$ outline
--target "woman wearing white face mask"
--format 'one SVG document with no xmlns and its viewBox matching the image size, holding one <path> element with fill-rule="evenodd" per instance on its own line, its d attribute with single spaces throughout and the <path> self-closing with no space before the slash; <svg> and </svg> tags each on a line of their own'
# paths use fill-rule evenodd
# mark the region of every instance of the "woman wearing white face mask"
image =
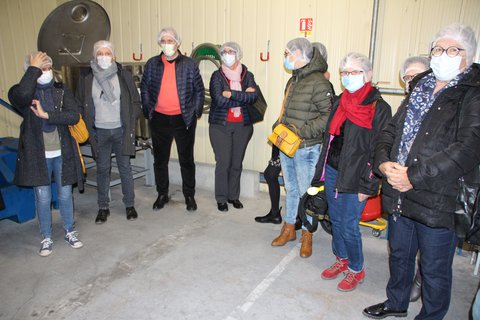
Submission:
<svg viewBox="0 0 480 320">
<path fill-rule="evenodd" d="M 67 126 L 76 124 L 79 120 L 78 105 L 71 91 L 60 83 L 54 83 L 52 68 L 53 60 L 45 52 L 35 52 L 26 57 L 24 67 L 25 73 L 19 84 L 13 86 L 9 91 L 9 99 L 16 109 L 21 112 L 23 119 L 20 129 L 19 143 L 14 183 L 20 186 L 33 187 L 35 198 L 35 208 L 42 237 L 39 255 L 45 257 L 51 254 L 53 249 L 51 212 L 52 194 L 51 187 L 54 180 L 57 189 L 59 209 L 65 234 L 65 239 L 72 248 L 81 248 L 83 245 L 74 229 L 74 211 L 72 193 L 72 184 L 78 184 L 79 189 L 83 191 L 83 174 L 78 150 Z"/>
<path fill-rule="evenodd" d="M 222 66 L 212 74 L 210 82 L 210 93 L 212 100 L 209 115 L 209 131 L 210 141 L 215 154 L 216 165 L 215 174 L 215 197 L 219 211 L 228 211 L 228 202 L 238 209 L 243 208 L 243 204 L 239 201 L 240 189 L 240 181 L 242 170 L 242 164 L 248 143 L 253 133 L 253 124 L 246 106 L 255 102 L 258 96 L 256 85 L 253 74 L 247 70 L 247 67 L 240 63 L 242 52 L 238 43 L 228 42 L 221 46 L 220 50 L 222 62 Z"/>
<path fill-rule="evenodd" d="M 115 62 L 115 52 L 112 42 L 101 40 L 94 44 L 93 57 L 90 64 L 91 68 L 81 75 L 75 96 L 82 105 L 82 113 L 89 132 L 89 139 L 92 149 L 92 154 L 96 161 L 97 172 L 96 177 L 97 181 L 98 213 L 94 223 L 99 224 L 106 222 L 109 215 L 109 195 L 111 163 L 111 154 L 114 152 L 120 176 L 124 203 L 126 210 L 126 219 L 135 220 L 138 215 L 134 207 L 134 187 L 130 161 L 130 157 L 135 155 L 135 122 L 141 111 L 139 95 L 130 72 Z"/>
<path fill-rule="evenodd" d="M 318 186 L 324 183 L 330 219 L 332 226 L 332 250 L 336 260 L 332 266 L 324 270 L 321 275 L 323 279 L 328 280 L 335 279 L 340 274 L 345 272 L 345 278 L 336 286 L 339 291 L 350 291 L 363 281 L 365 274 L 361 235 L 359 227 L 359 221 L 367 199 L 378 194 L 380 179 L 372 173 L 374 149 L 377 137 L 391 118 L 391 108 L 382 98 L 379 91 L 371 85 L 372 75 L 372 65 L 365 55 L 357 53 L 350 53 L 340 61 L 341 80 L 345 89 L 334 104 L 327 126 L 322 152 L 317 163 L 315 176 L 312 180 L 312 186 Z"/>
<path fill-rule="evenodd" d="M 365 308 L 363 314 L 369 317 L 379 319 L 389 316 L 406 316 L 409 303 L 409 295 L 415 268 L 415 256 L 420 253 L 422 277 L 422 309 L 415 319 L 444 319 L 449 307 L 452 283 L 452 264 L 457 241 L 454 222 L 456 199 L 458 188 L 457 180 L 463 176 L 468 183 L 479 183 L 478 167 L 480 160 L 480 66 L 472 62 L 477 46 L 475 34 L 469 26 L 454 24 L 443 28 L 436 34 L 431 47 L 431 67 L 433 71 L 411 81 L 411 91 L 388 126 L 379 137 L 375 152 L 375 170 L 384 176 L 382 187 L 382 208 L 389 213 L 389 254 L 390 278 L 386 288 L 387 301 Z"/>
</svg>

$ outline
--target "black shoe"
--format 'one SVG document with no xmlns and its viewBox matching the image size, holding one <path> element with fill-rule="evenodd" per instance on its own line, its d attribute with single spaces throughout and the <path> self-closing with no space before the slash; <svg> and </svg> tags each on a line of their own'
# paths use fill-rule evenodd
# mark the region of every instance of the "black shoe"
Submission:
<svg viewBox="0 0 480 320">
<path fill-rule="evenodd" d="M 393 310 L 385 306 L 385 302 L 379 304 L 368 307 L 363 310 L 363 315 L 364 315 L 370 318 L 377 319 L 382 319 L 386 317 L 392 316 L 399 317 L 406 317 L 407 315 L 407 310 L 401 311 Z"/>
<path fill-rule="evenodd" d="M 279 208 L 281 209 L 277 212 L 273 212 L 271 209 L 270 211 L 267 215 L 263 216 L 255 217 L 255 221 L 261 223 L 266 223 L 281 224 L 282 220 L 281 214 L 280 213 L 282 208 Z"/>
<path fill-rule="evenodd" d="M 241 209 L 243 208 L 243 204 L 238 200 L 228 200 L 228 204 L 229 203 L 233 204 L 233 207 L 237 209 Z"/>
<path fill-rule="evenodd" d="M 138 217 L 138 215 L 134 207 L 127 207 L 126 210 L 126 216 L 127 220 L 136 220 Z"/>
<path fill-rule="evenodd" d="M 193 211 L 197 210 L 197 205 L 195 200 L 193 196 L 187 196 L 185 197 L 186 209 L 188 211 Z"/>
<path fill-rule="evenodd" d="M 228 211 L 228 204 L 226 203 L 217 203 L 218 210 L 224 212 Z"/>
<path fill-rule="evenodd" d="M 110 214 L 110 213 L 109 209 L 99 209 L 98 212 L 97 216 L 95 220 L 95 223 L 98 224 L 102 224 L 106 222 L 108 217 Z"/>
<path fill-rule="evenodd" d="M 169 202 L 169 200 L 168 195 L 159 195 L 153 205 L 153 210 L 158 210 L 162 209 L 165 205 L 165 204 Z"/>
<path fill-rule="evenodd" d="M 298 230 L 302 229 L 303 224 L 301 220 L 298 215 L 297 215 L 295 223 L 295 230 Z"/>
<path fill-rule="evenodd" d="M 417 272 L 413 282 L 410 294 L 410 302 L 415 302 L 420 298 L 421 294 L 421 275 L 420 270 L 417 270 Z"/>
</svg>

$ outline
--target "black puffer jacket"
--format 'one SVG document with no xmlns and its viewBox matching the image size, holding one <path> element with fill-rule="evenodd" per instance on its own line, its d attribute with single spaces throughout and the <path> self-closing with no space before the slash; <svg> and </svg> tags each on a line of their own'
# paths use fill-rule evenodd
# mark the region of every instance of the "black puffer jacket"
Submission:
<svg viewBox="0 0 480 320">
<path fill-rule="evenodd" d="M 38 78 L 42 75 L 42 71 L 35 67 L 29 67 L 22 78 L 19 84 L 13 86 L 8 93 L 9 99 L 13 106 L 23 114 L 23 121 L 21 125 L 14 182 L 17 185 L 30 187 L 50 184 L 50 178 L 47 173 L 47 168 L 42 129 L 42 119 L 38 118 L 30 109 L 31 102 L 34 98 Z M 78 183 L 79 190 L 83 190 L 83 175 L 78 151 L 75 143 L 68 129 L 68 125 L 73 125 L 79 121 L 78 104 L 70 90 L 56 83 L 52 89 L 55 108 L 54 112 L 48 112 L 49 116 L 48 122 L 57 126 L 61 144 L 62 166 L 62 185 L 71 185 Z"/>
<path fill-rule="evenodd" d="M 413 189 L 405 193 L 401 193 L 395 190 L 385 180 L 383 184 L 383 208 L 390 213 L 397 211 L 404 216 L 411 218 L 430 227 L 437 227 L 454 228 L 454 215 L 456 195 L 458 190 L 457 179 L 467 174 L 480 164 L 480 68 L 478 64 L 474 64 L 471 71 L 456 86 L 446 89 L 438 96 L 424 119 L 413 143 L 405 165 L 408 169 L 407 173 Z M 379 174 L 378 167 L 381 163 L 388 161 L 396 162 L 399 145 L 401 139 L 408 105 L 409 97 L 408 95 L 385 130 L 380 135 L 375 151 L 375 168 Z M 416 81 L 430 72 L 429 70 L 412 81 Z M 397 205 L 400 198 L 401 205 Z"/>
<path fill-rule="evenodd" d="M 285 102 L 284 112 L 280 122 L 287 125 L 293 125 L 298 130 L 298 134 L 304 141 L 299 148 L 308 147 L 322 142 L 326 124 L 332 106 L 333 96 L 332 87 L 329 81 L 324 77 L 323 73 L 327 71 L 328 66 L 325 60 L 321 56 L 318 50 L 314 47 L 312 60 L 305 66 L 299 69 L 294 70 L 292 75 L 287 84 L 286 88 L 290 87 Z"/>
<path fill-rule="evenodd" d="M 370 109 L 372 103 L 376 100 L 375 112 L 372 124 L 372 129 L 363 128 L 355 124 L 347 119 L 344 124 L 343 133 L 344 133 L 343 144 L 339 157 L 338 166 L 338 173 L 335 187 L 339 192 L 354 193 L 361 193 L 369 195 L 374 195 L 378 193 L 378 189 L 380 178 L 373 174 L 373 159 L 376 141 L 380 133 L 386 126 L 392 116 L 391 108 L 382 98 L 378 90 L 374 88 L 361 104 Z M 320 185 L 330 141 L 330 134 L 325 134 L 322 151 L 317 164 L 314 178 L 312 180 L 312 185 L 316 186 Z M 328 133 L 331 121 L 338 107 L 340 99 L 337 100 L 328 120 L 327 129 Z"/>
<path fill-rule="evenodd" d="M 183 119 L 187 128 L 193 124 L 196 118 L 200 118 L 202 114 L 203 110 L 205 94 L 204 85 L 197 65 L 194 60 L 180 54 L 175 60 L 176 81 L 180 105 Z M 145 65 L 141 83 L 141 96 L 143 112 L 147 119 L 151 119 L 156 105 L 164 70 L 164 64 L 161 59 L 161 55 L 155 56 L 149 59 Z"/>
<path fill-rule="evenodd" d="M 212 100 L 211 107 L 209 113 L 209 123 L 216 124 L 225 125 L 229 108 L 233 107 L 242 106 L 243 125 L 251 125 L 252 123 L 247 107 L 247 105 L 253 104 L 256 100 L 258 96 L 258 92 L 244 92 L 248 87 L 256 88 L 256 85 L 253 74 L 247 70 L 246 66 L 242 65 L 242 72 L 241 79 L 242 91 L 230 90 L 228 79 L 226 77 L 221 68 L 213 73 L 210 80 L 210 93 Z M 231 91 L 232 94 L 231 98 L 225 98 L 222 94 L 223 91 Z"/>
<path fill-rule="evenodd" d="M 118 70 L 117 75 L 119 80 L 121 93 L 120 100 L 120 109 L 123 132 L 122 147 L 123 145 L 123 154 L 132 156 L 135 155 L 135 127 L 136 121 L 141 112 L 141 108 L 140 99 L 137 88 L 136 88 L 131 74 L 128 70 L 123 69 L 121 65 L 117 63 Z M 95 122 L 95 107 L 93 102 L 92 93 L 93 74 L 90 67 L 85 73 L 81 75 L 76 91 L 76 96 L 82 107 L 82 114 L 89 132 L 89 139 L 92 149 L 94 158 L 97 158 L 97 149 L 96 132 L 94 124 Z"/>
</svg>

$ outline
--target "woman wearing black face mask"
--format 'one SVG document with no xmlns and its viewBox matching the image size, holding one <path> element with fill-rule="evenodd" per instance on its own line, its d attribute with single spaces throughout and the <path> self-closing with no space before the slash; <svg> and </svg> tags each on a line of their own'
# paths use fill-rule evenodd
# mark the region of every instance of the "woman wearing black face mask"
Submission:
<svg viewBox="0 0 480 320">
<path fill-rule="evenodd" d="M 19 84 L 13 86 L 9 91 L 9 98 L 12 104 L 22 113 L 23 118 L 20 133 L 17 160 L 14 183 L 21 186 L 33 187 L 35 195 L 35 206 L 41 233 L 43 237 L 39 253 L 40 257 L 51 255 L 53 248 L 51 214 L 51 185 L 53 176 L 57 188 L 59 208 L 65 234 L 65 239 L 72 248 L 81 248 L 83 245 L 74 229 L 74 221 L 72 191 L 72 185 L 78 183 L 80 189 L 83 189 L 83 175 L 78 150 L 68 129 L 68 125 L 76 124 L 79 120 L 78 106 L 71 92 L 58 83 L 53 83 L 52 60 L 45 52 L 35 52 L 25 58 L 25 73 Z"/>
<path fill-rule="evenodd" d="M 480 179 L 472 170 L 480 165 L 480 67 L 473 60 L 477 45 L 474 31 L 466 25 L 454 24 L 440 30 L 432 43 L 430 66 L 434 72 L 429 71 L 416 78 L 410 87 L 413 88 L 386 129 L 381 134 L 376 147 L 374 169 L 385 178 L 382 186 L 383 198 L 383 209 L 389 213 L 390 278 L 386 289 L 388 299 L 384 302 L 364 309 L 363 314 L 371 318 L 380 319 L 390 316 L 406 316 L 409 303 L 409 295 L 415 268 L 415 256 L 419 250 L 422 270 L 422 309 L 416 319 L 442 319 L 448 311 L 450 301 L 452 281 L 452 265 L 457 239 L 454 229 L 454 213 L 458 188 L 457 181 L 462 176 L 477 183 Z"/>
</svg>

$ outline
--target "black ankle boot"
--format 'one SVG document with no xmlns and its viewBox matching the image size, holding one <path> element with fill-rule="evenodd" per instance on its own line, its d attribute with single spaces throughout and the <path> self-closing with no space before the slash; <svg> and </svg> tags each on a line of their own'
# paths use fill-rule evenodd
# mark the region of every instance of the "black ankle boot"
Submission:
<svg viewBox="0 0 480 320">
<path fill-rule="evenodd" d="M 273 212 L 271 209 L 268 214 L 264 216 L 255 217 L 255 221 L 261 223 L 266 223 L 281 224 L 282 220 L 281 214 L 280 213 L 282 208 L 280 208 L 280 210 L 276 212 Z"/>
<path fill-rule="evenodd" d="M 417 270 L 417 272 L 413 282 L 410 294 L 410 302 L 414 302 L 418 300 L 421 296 L 421 275 L 420 270 Z"/>
<path fill-rule="evenodd" d="M 303 224 L 299 216 L 297 215 L 295 223 L 295 230 L 299 230 L 303 228 L 302 227 Z"/>
</svg>

